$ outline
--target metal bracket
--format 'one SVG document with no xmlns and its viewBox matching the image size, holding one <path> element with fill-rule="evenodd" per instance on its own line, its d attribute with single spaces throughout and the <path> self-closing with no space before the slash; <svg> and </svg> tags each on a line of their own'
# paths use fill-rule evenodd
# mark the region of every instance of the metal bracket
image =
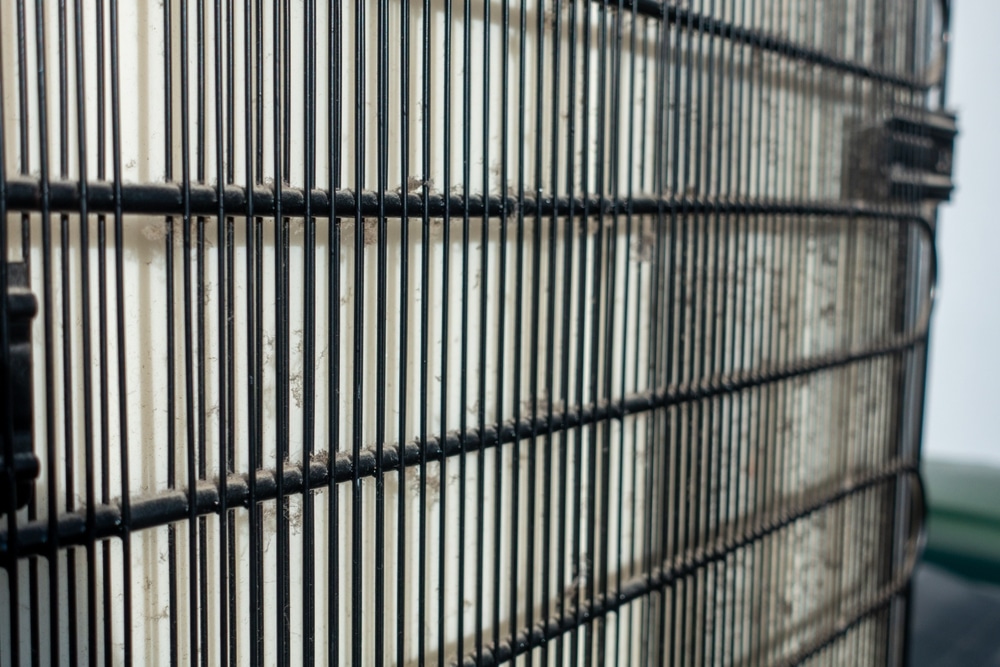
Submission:
<svg viewBox="0 0 1000 667">
<path fill-rule="evenodd" d="M 957 133 L 956 118 L 951 113 L 921 109 L 904 109 L 890 117 L 877 126 L 862 128 L 853 133 L 844 164 L 844 183 L 848 197 L 870 201 L 900 200 L 941 202 L 949 200 L 953 189 L 952 172 L 954 139 Z"/>
<path fill-rule="evenodd" d="M 8 470 L 12 469 L 15 482 L 14 507 L 10 506 L 11 497 L 9 493 L 0 493 L 0 514 L 27 505 L 33 491 L 33 481 L 39 472 L 39 462 L 34 453 L 32 433 L 32 368 L 31 323 L 37 311 L 37 301 L 30 289 L 27 263 L 18 262 L 7 264 L 7 301 L 8 365 L 0 370 L 0 380 L 6 385 L 11 421 L 9 428 L 3 430 L 0 438 L 6 438 L 8 433 L 13 433 L 13 461 L 6 461 L 7 444 L 0 445 L 0 478 L 7 478 Z"/>
</svg>

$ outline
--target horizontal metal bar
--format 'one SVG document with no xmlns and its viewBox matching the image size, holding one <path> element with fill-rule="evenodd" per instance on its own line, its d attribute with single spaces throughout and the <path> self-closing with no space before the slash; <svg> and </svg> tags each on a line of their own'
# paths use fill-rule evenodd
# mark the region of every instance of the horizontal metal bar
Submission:
<svg viewBox="0 0 1000 667">
<path fill-rule="evenodd" d="M 654 0 L 624 0 L 623 5 L 625 10 L 658 19 L 686 28 L 748 45 L 753 48 L 778 54 L 784 57 L 858 76 L 874 81 L 919 91 L 931 89 L 933 83 L 879 69 L 859 62 L 833 56 L 751 28 L 726 22 L 694 11 Z M 617 7 L 620 3 L 615 0 L 593 0 Z"/>
<path fill-rule="evenodd" d="M 917 486 L 913 493 L 919 493 L 919 470 L 912 462 L 898 460 L 882 468 L 845 483 L 834 491 L 818 498 L 810 497 L 802 500 L 790 511 L 787 506 L 778 508 L 741 535 L 721 540 L 711 545 L 697 545 L 651 571 L 628 580 L 612 595 L 596 597 L 576 607 L 572 607 L 560 616 L 553 616 L 531 629 L 522 631 L 514 638 L 484 648 L 481 661 L 476 655 L 467 656 L 462 663 L 463 667 L 487 667 L 512 661 L 517 657 L 569 631 L 615 611 L 634 600 L 667 588 L 674 582 L 771 534 L 861 492 L 905 475 L 912 476 Z M 795 664 L 807 658 L 843 634 L 864 615 L 870 613 L 873 605 L 869 602 L 860 606 L 831 632 L 803 649 Z M 905 586 L 911 575 L 916 558 L 914 553 L 901 574 L 876 596 L 876 605 L 897 595 Z"/>
<path fill-rule="evenodd" d="M 431 217 L 443 217 L 446 211 L 457 217 L 464 215 L 501 217 L 518 214 L 551 216 L 582 215 L 585 209 L 590 215 L 628 214 L 645 215 L 681 213 L 685 214 L 788 215 L 843 216 L 899 220 L 917 220 L 921 218 L 914 207 L 876 206 L 860 201 L 790 201 L 649 196 L 640 194 L 626 199 L 595 196 L 556 196 L 520 199 L 512 197 L 431 193 L 424 197 L 423 193 L 389 191 L 384 194 L 384 209 L 386 217 L 400 217 L 405 209 L 409 216 L 421 216 L 425 209 Z M 81 209 L 81 190 L 79 180 L 62 180 L 50 182 L 46 200 L 39 179 L 22 176 L 6 181 L 6 202 L 8 211 L 41 211 L 44 202 L 52 213 L 75 213 Z M 176 182 L 156 183 L 123 183 L 121 204 L 124 214 L 181 216 L 185 213 L 184 187 Z M 273 217 L 278 207 L 278 197 L 273 186 L 255 185 L 249 192 L 245 186 L 229 184 L 220 189 L 225 215 Z M 358 202 L 355 191 L 348 189 L 337 190 L 331 198 L 328 190 L 314 189 L 309 192 L 312 215 L 319 218 L 355 216 Z M 220 188 L 207 184 L 191 184 L 187 210 L 194 216 L 217 216 L 219 209 Z M 115 213 L 114 183 L 107 181 L 88 181 L 86 204 L 90 214 Z M 283 186 L 280 193 L 281 212 L 285 217 L 305 216 L 307 195 L 301 188 Z M 360 197 L 361 215 L 369 217 L 379 216 L 379 194 L 366 190 Z"/>
<path fill-rule="evenodd" d="M 717 375 L 695 383 L 628 395 L 616 401 L 603 401 L 560 411 L 549 417 L 506 422 L 501 427 L 450 433 L 444 438 L 427 439 L 427 459 L 434 460 L 555 433 L 597 422 L 617 419 L 675 405 L 732 393 L 904 351 L 925 340 L 925 325 L 911 334 L 855 351 L 814 357 L 784 367 L 755 369 L 735 374 Z M 129 503 L 131 518 L 127 529 L 133 531 L 168 524 L 190 516 L 187 490 L 169 490 L 150 495 L 135 497 Z M 328 484 L 331 473 L 336 483 L 353 481 L 356 465 L 359 478 L 377 475 L 378 463 L 374 450 L 366 449 L 355 462 L 347 451 L 338 453 L 332 461 L 319 455 L 309 463 L 309 488 L 316 488 Z M 40 519 L 18 527 L 17 557 L 43 553 L 50 539 L 48 520 Z M 58 519 L 58 543 L 62 546 L 82 544 L 88 539 L 86 508 L 62 514 Z M 384 445 L 381 466 L 382 472 L 420 465 L 423 446 L 417 441 L 402 446 Z M 120 505 L 116 503 L 95 507 L 95 539 L 121 535 L 124 528 Z M 200 481 L 195 494 L 196 515 L 217 514 L 220 504 L 218 481 Z M 250 498 L 247 475 L 236 474 L 228 477 L 225 485 L 226 507 L 246 506 Z M 298 494 L 303 490 L 303 466 L 287 462 L 281 470 L 284 496 Z M 257 499 L 265 502 L 276 497 L 278 471 L 262 470 L 255 473 Z M 0 529 L 0 554 L 7 554 L 9 547 L 7 529 Z"/>
</svg>

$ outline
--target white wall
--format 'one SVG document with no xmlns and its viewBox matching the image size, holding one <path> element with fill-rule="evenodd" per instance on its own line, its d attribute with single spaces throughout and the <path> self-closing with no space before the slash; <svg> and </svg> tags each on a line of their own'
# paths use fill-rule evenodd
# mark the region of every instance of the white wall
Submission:
<svg viewBox="0 0 1000 667">
<path fill-rule="evenodd" d="M 928 457 L 982 461 L 1000 465 L 1000 216 L 996 215 L 1000 196 L 1000 91 L 997 86 L 1000 40 L 996 40 L 996 28 L 1000 23 L 1000 4 L 994 0 L 957 0 L 953 9 L 949 105 L 959 111 L 960 138 L 956 153 L 955 177 L 959 186 L 951 203 L 941 209 L 938 243 L 941 265 L 937 308 L 934 322 L 924 450 Z"/>
</svg>

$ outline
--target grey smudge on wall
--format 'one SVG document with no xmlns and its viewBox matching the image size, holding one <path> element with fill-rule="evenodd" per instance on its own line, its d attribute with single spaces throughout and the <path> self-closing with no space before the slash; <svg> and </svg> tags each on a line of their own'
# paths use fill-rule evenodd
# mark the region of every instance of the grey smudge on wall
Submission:
<svg viewBox="0 0 1000 667">
<path fill-rule="evenodd" d="M 302 371 L 297 372 L 290 378 L 291 382 L 291 391 L 296 407 L 301 409 L 302 405 L 302 396 L 303 392 Z"/>
<path fill-rule="evenodd" d="M 577 573 L 570 583 L 563 589 L 563 604 L 569 607 L 572 607 L 579 594 L 583 592 L 587 584 L 589 571 L 589 559 L 581 558 L 579 564 Z"/>
<path fill-rule="evenodd" d="M 407 179 L 406 188 L 406 193 L 413 193 L 422 192 L 425 186 L 430 194 L 436 190 L 432 179 L 426 179 L 426 180 L 416 176 L 411 176 Z M 396 192 L 401 192 L 403 187 L 398 187 Z"/>
<path fill-rule="evenodd" d="M 368 246 L 376 244 L 378 240 L 378 218 L 365 218 L 363 221 L 364 246 Z"/>
<path fill-rule="evenodd" d="M 652 225 L 644 222 L 640 226 L 638 233 L 632 238 L 631 247 L 631 255 L 633 261 L 641 263 L 648 263 L 653 259 L 656 248 L 656 235 Z"/>
</svg>

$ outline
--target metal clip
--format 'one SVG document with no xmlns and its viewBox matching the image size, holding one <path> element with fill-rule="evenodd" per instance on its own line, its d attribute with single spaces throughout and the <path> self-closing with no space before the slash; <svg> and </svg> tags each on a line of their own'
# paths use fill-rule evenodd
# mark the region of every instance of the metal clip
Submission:
<svg viewBox="0 0 1000 667">
<path fill-rule="evenodd" d="M 954 138 L 957 134 L 956 117 L 950 113 L 920 109 L 909 109 L 898 112 L 875 127 L 863 128 L 855 132 L 844 163 L 844 181 L 848 197 L 870 201 L 888 200 L 927 201 L 939 202 L 949 200 L 953 189 L 952 172 Z"/>
<path fill-rule="evenodd" d="M 14 507 L 10 506 L 11 496 L 6 492 L 0 493 L 0 514 L 27 505 L 33 491 L 33 481 L 39 472 L 39 463 L 33 449 L 32 426 L 32 369 L 31 322 L 37 311 L 37 300 L 29 288 L 28 266 L 24 263 L 8 263 L 7 268 L 7 295 L 8 365 L 0 371 L 0 380 L 6 385 L 11 421 L 9 429 L 4 429 L 0 438 L 6 438 L 8 432 L 13 434 L 13 461 L 6 461 L 7 443 L 0 447 L 0 477 L 7 478 L 8 469 L 13 469 L 14 487 Z"/>
</svg>

